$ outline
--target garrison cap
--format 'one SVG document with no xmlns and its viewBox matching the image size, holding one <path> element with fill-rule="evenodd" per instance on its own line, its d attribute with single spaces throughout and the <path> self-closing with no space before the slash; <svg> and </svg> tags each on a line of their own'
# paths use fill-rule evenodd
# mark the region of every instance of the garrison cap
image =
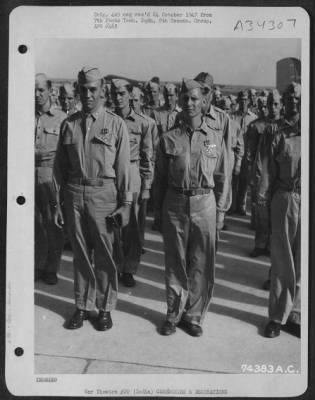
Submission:
<svg viewBox="0 0 315 400">
<path fill-rule="evenodd" d="M 265 97 L 267 97 L 269 93 L 269 91 L 265 89 L 261 91 L 260 96 Z"/>
<path fill-rule="evenodd" d="M 132 89 L 131 96 L 133 98 L 135 98 L 139 97 L 140 98 L 144 96 L 144 95 L 142 91 L 139 87 L 134 86 Z"/>
<path fill-rule="evenodd" d="M 247 99 L 248 97 L 247 92 L 243 90 L 242 89 L 239 93 L 238 91 L 238 97 L 237 95 L 238 100 L 243 99 Z"/>
<path fill-rule="evenodd" d="M 85 66 L 82 69 L 78 74 L 78 82 L 81 86 L 82 85 L 94 82 L 95 81 L 103 79 L 103 77 L 101 74 L 100 70 L 96 67 Z"/>
<path fill-rule="evenodd" d="M 181 88 L 181 92 L 186 92 L 193 89 L 197 88 L 202 89 L 203 87 L 201 83 L 193 79 L 185 79 L 184 77 Z"/>
<path fill-rule="evenodd" d="M 258 106 L 267 105 L 267 96 L 259 96 L 257 102 L 258 102 Z"/>
<path fill-rule="evenodd" d="M 37 73 L 35 76 L 35 81 L 38 82 L 45 82 L 49 81 L 46 75 L 47 74 L 41 73 Z"/>
<path fill-rule="evenodd" d="M 75 93 L 75 88 L 74 84 L 72 84 L 68 82 L 67 82 L 60 86 L 59 91 L 59 95 L 65 94 L 68 95 L 74 95 Z"/>
<path fill-rule="evenodd" d="M 295 82 L 291 82 L 286 88 L 284 94 L 293 94 L 298 97 L 302 96 L 301 95 L 301 86 L 300 84 Z"/>
<path fill-rule="evenodd" d="M 271 91 L 268 95 L 267 101 L 270 102 L 277 101 L 281 102 L 282 100 L 282 98 L 278 90 L 276 89 L 275 89 Z"/>
<path fill-rule="evenodd" d="M 157 89 L 159 90 L 160 84 L 159 86 L 159 82 L 151 80 L 151 81 L 148 82 L 146 86 L 147 89 L 152 89 L 150 90 Z"/>
<path fill-rule="evenodd" d="M 164 91 L 169 94 L 177 94 L 177 88 L 175 84 L 171 83 L 167 83 L 164 87 Z"/>
<path fill-rule="evenodd" d="M 112 86 L 117 89 L 121 88 L 122 87 L 128 87 L 130 84 L 127 80 L 123 79 L 112 79 Z"/>
<path fill-rule="evenodd" d="M 206 88 L 211 89 L 213 85 L 213 76 L 210 74 L 206 72 L 201 72 L 193 79 L 201 83 L 203 87 L 208 87 Z"/>
<path fill-rule="evenodd" d="M 248 91 L 248 95 L 253 96 L 254 95 L 255 96 L 257 94 L 256 89 L 252 88 L 251 87 Z"/>
</svg>

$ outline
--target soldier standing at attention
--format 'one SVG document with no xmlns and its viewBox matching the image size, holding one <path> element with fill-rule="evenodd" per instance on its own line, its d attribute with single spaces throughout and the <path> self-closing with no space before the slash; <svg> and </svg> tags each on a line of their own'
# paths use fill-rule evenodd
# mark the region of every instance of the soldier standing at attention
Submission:
<svg viewBox="0 0 315 400">
<path fill-rule="evenodd" d="M 180 110 L 177 103 L 178 101 L 178 90 L 176 86 L 171 83 L 167 83 L 164 87 L 163 93 L 165 102 L 164 105 L 157 109 L 154 113 L 157 126 L 158 130 L 159 137 L 165 132 L 173 128 L 177 119 L 178 114 Z"/>
<path fill-rule="evenodd" d="M 251 167 L 252 181 L 252 196 L 255 200 L 255 247 L 250 254 L 251 257 L 258 257 L 264 255 L 270 256 L 270 209 L 262 204 L 257 204 L 257 181 L 260 177 L 260 172 L 259 167 L 263 161 L 262 160 L 266 151 L 266 141 L 264 137 L 264 133 L 271 123 L 274 128 L 280 123 L 282 104 L 281 97 L 278 91 L 274 89 L 268 96 L 268 98 L 259 97 L 258 102 L 259 109 L 261 110 L 260 117 L 249 125 L 248 143 L 247 156 Z"/>
<path fill-rule="evenodd" d="M 232 186 L 236 181 L 240 172 L 241 165 L 242 159 L 244 155 L 244 148 L 243 137 L 239 123 L 234 119 L 230 119 L 230 127 L 232 134 L 232 143 L 233 155 L 231 167 L 232 173 L 232 181 L 229 187 L 228 200 L 228 204 L 232 204 L 233 187 Z M 232 112 L 231 108 L 232 104 L 229 97 L 223 97 L 221 103 L 221 107 L 229 116 Z M 229 229 L 225 223 L 223 229 Z"/>
<path fill-rule="evenodd" d="M 155 174 L 155 215 L 163 235 L 165 255 L 167 310 L 166 320 L 161 329 L 161 335 L 170 335 L 176 332 L 176 327 L 179 323 L 186 332 L 193 336 L 202 336 L 202 324 L 211 299 L 214 283 L 215 249 L 217 214 L 225 206 L 229 174 L 224 142 L 222 138 L 222 132 L 209 126 L 203 115 L 203 107 L 206 100 L 202 92 L 202 85 L 194 80 L 183 81 L 181 95 L 182 117 L 178 125 L 161 137 L 157 151 Z M 215 172 L 219 178 L 216 182 L 217 196 L 217 203 L 213 191 L 215 184 Z"/>
<path fill-rule="evenodd" d="M 152 172 L 152 144 L 151 127 L 147 118 L 141 114 L 136 113 L 130 106 L 130 100 L 132 89 L 131 85 L 126 80 L 120 79 L 113 79 L 111 91 L 117 114 L 124 120 L 127 126 L 129 134 L 130 150 L 129 188 L 133 195 L 133 200 L 132 204 L 129 224 L 122 230 L 122 251 L 124 258 L 120 268 L 121 276 L 121 281 L 125 286 L 130 287 L 135 286 L 134 274 L 136 274 L 140 261 L 142 249 L 142 242 L 138 216 L 139 210 L 139 206 L 143 200 L 149 199 L 153 173 Z"/>
<path fill-rule="evenodd" d="M 154 113 L 155 110 L 159 109 L 160 105 L 161 107 L 160 100 L 160 82 L 159 78 L 155 77 L 146 84 L 145 89 L 145 103 L 143 109 L 143 113 L 154 119 L 156 119 Z"/>
<path fill-rule="evenodd" d="M 258 104 L 257 93 L 256 89 L 252 88 L 248 90 L 249 105 L 248 107 L 249 111 L 250 111 L 255 114 L 258 115 Z M 266 97 L 265 95 L 264 97 Z"/>
<path fill-rule="evenodd" d="M 233 184 L 233 194 L 232 196 L 233 200 L 231 210 L 230 208 L 229 213 L 233 213 L 235 212 L 241 215 L 246 215 L 246 206 L 247 194 L 249 183 L 249 178 L 248 174 L 247 161 L 245 157 L 243 157 L 239 176 L 232 177 L 237 180 Z M 240 91 L 238 94 L 238 100 L 239 108 L 235 113 L 231 115 L 231 118 L 236 120 L 239 124 L 241 128 L 245 150 L 247 147 L 247 130 L 249 123 L 257 119 L 257 115 L 252 113 L 248 108 L 248 94 L 244 91 Z"/>
<path fill-rule="evenodd" d="M 59 268 L 63 245 L 63 229 L 56 227 L 54 223 L 54 210 L 56 199 L 53 181 L 53 166 L 59 139 L 61 122 L 66 118 L 66 114 L 60 110 L 52 106 L 50 98 L 51 81 L 47 79 L 46 75 L 40 73 L 35 76 L 35 281 L 42 279 L 48 284 L 56 284 L 58 281 L 57 273 Z"/>
<path fill-rule="evenodd" d="M 144 95 L 141 89 L 134 86 L 132 89 L 130 99 L 130 104 L 133 109 L 137 114 L 141 114 L 148 120 L 149 124 L 149 128 L 151 133 L 152 143 L 152 160 L 151 158 L 152 166 L 152 174 L 154 171 L 155 159 L 155 155 L 157 144 L 159 139 L 158 134 L 157 127 L 154 119 L 142 113 Z M 144 247 L 144 238 L 145 232 L 146 218 L 148 203 L 151 199 L 142 199 L 141 203 L 140 203 L 138 216 L 142 250 L 142 254 L 145 252 Z M 152 188 L 151 187 L 150 198 L 152 193 Z"/>
<path fill-rule="evenodd" d="M 276 127 L 270 125 L 269 129 L 274 129 L 274 133 L 267 136 L 270 140 L 261 169 L 261 177 L 258 183 L 257 192 L 257 201 L 271 204 L 271 278 L 269 300 L 269 321 L 265 329 L 265 337 L 272 338 L 279 336 L 282 328 L 288 329 L 298 335 L 300 324 L 300 296 L 301 242 L 301 133 L 300 112 L 301 86 L 294 82 L 287 87 L 284 98 L 285 119 Z"/>
<path fill-rule="evenodd" d="M 212 102 L 214 106 L 221 109 L 220 103 L 221 103 L 223 96 L 221 91 L 219 87 L 217 86 L 216 85 L 213 89 L 213 95 Z"/>
<path fill-rule="evenodd" d="M 231 127 L 231 120 L 226 112 L 217 107 L 213 106 L 212 102 L 213 90 L 212 92 L 213 84 L 213 78 L 211 74 L 204 72 L 200 72 L 194 79 L 202 85 L 203 90 L 202 92 L 205 98 L 203 104 L 203 113 L 206 117 L 206 122 L 212 130 L 217 130 L 225 144 L 226 154 L 229 168 L 228 187 L 231 186 L 232 177 L 232 173 L 234 166 L 233 136 L 233 130 Z M 221 221 L 217 225 L 217 239 L 219 236 L 219 231 L 223 228 L 225 215 L 230 206 L 232 201 L 231 196 L 224 196 L 227 202 L 224 207 L 222 207 L 218 210 L 217 221 Z M 217 197 L 216 190 L 215 190 L 215 194 Z"/>
<path fill-rule="evenodd" d="M 77 107 L 76 106 L 76 95 L 75 90 L 76 90 L 73 84 L 69 83 L 64 83 L 59 89 L 59 99 L 62 111 L 66 113 L 68 116 L 78 111 Z"/>
<path fill-rule="evenodd" d="M 249 186 L 251 190 L 251 195 L 250 199 L 251 205 L 251 219 L 250 226 L 252 230 L 256 230 L 256 193 L 255 188 L 252 181 L 252 175 L 254 162 L 256 155 L 259 140 L 264 130 L 270 121 L 268 117 L 267 97 L 258 97 L 257 102 L 258 118 L 253 121 L 249 124 L 247 128 L 246 139 L 246 145 L 244 157 L 242 161 L 244 169 L 246 164 Z M 249 256 L 256 257 L 256 250 L 252 252 Z M 266 255 L 268 255 L 268 250 L 265 251 Z M 242 172 L 244 175 L 245 173 L 243 170 Z"/>
<path fill-rule="evenodd" d="M 74 287 L 76 310 L 67 325 L 68 329 L 77 329 L 82 327 L 84 320 L 90 318 L 90 312 L 97 308 L 99 312 L 96 322 L 96 330 L 105 331 L 112 327 L 111 310 L 115 309 L 118 290 L 117 270 L 113 257 L 114 227 L 115 223 L 123 226 L 128 223 L 132 198 L 129 188 L 130 153 L 128 129 L 122 119 L 102 106 L 101 97 L 103 90 L 103 79 L 98 67 L 83 67 L 78 76 L 79 91 L 83 110 L 70 116 L 63 124 L 55 165 L 55 177 L 58 193 L 60 186 L 63 190 L 67 222 L 74 258 Z M 64 224 L 59 198 L 55 214 L 56 225 Z"/>
</svg>

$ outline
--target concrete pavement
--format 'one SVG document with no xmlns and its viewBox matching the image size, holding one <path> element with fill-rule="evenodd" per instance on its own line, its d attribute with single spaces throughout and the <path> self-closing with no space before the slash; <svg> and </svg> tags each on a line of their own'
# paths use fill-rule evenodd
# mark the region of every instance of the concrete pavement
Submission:
<svg viewBox="0 0 315 400">
<path fill-rule="evenodd" d="M 213 299 L 203 325 L 204 335 L 199 338 L 191 337 L 179 328 L 174 335 L 167 337 L 159 335 L 158 328 L 164 321 L 166 310 L 164 280 L 164 261 L 162 240 L 161 235 L 151 230 L 152 218 L 148 216 L 145 246 L 146 250 L 136 279 L 137 283 L 136 288 L 128 289 L 121 285 L 117 310 L 112 315 L 114 326 L 109 332 L 97 332 L 90 321 L 86 321 L 82 329 L 71 331 L 64 328 L 65 322 L 74 312 L 73 293 L 72 253 L 66 250 L 63 255 L 58 286 L 49 286 L 41 282 L 35 283 L 35 374 L 147 374 L 242 373 L 242 364 L 270 364 L 286 368 L 290 365 L 296 371 L 300 371 L 300 340 L 284 331 L 277 339 L 267 339 L 262 336 L 267 319 L 268 293 L 260 288 L 267 277 L 270 261 L 267 257 L 252 259 L 248 256 L 254 245 L 254 232 L 249 229 L 249 217 L 227 216 L 228 231 L 222 231 L 216 265 L 216 283 Z"/>
</svg>

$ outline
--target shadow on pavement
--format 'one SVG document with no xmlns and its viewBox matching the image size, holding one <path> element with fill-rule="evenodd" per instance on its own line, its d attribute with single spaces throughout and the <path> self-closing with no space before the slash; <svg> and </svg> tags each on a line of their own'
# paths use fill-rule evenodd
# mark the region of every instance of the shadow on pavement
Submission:
<svg viewBox="0 0 315 400">
<path fill-rule="evenodd" d="M 253 326 L 257 327 L 257 333 L 263 337 L 263 333 L 265 325 L 268 321 L 266 317 L 256 314 L 242 310 L 228 307 L 222 305 L 214 304 L 210 304 L 208 312 L 226 316 L 229 316 L 230 318 L 237 319 Z"/>
<path fill-rule="evenodd" d="M 35 305 L 44 308 L 57 314 L 61 316 L 65 321 L 71 316 L 74 311 L 75 307 L 74 303 L 72 304 L 69 302 L 62 300 L 63 299 L 51 298 L 50 296 L 39 293 L 35 293 Z"/>
<path fill-rule="evenodd" d="M 163 320 L 165 319 L 165 315 L 151 308 L 147 308 L 121 299 L 118 299 L 118 301 L 116 309 L 122 312 L 123 312 L 143 318 L 150 322 L 158 328 Z"/>
<path fill-rule="evenodd" d="M 254 294 L 245 292 L 237 289 L 225 286 L 219 283 L 215 283 L 214 289 L 216 298 L 220 298 L 232 301 L 244 303 L 262 307 L 268 307 L 268 299 L 258 296 Z"/>
</svg>

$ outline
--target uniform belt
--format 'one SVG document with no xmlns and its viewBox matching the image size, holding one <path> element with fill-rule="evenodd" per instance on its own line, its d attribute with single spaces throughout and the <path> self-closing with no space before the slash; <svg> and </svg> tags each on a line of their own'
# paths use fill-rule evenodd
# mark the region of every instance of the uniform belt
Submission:
<svg viewBox="0 0 315 400">
<path fill-rule="evenodd" d="M 40 167 L 53 168 L 54 164 L 54 161 L 52 160 L 44 161 L 36 160 L 35 163 L 36 168 Z"/>
<path fill-rule="evenodd" d="M 106 185 L 114 182 L 114 179 L 112 178 L 103 178 L 105 179 L 99 178 L 94 179 L 86 178 L 70 178 L 67 183 L 70 184 L 76 184 L 84 186 L 104 186 Z"/>
<path fill-rule="evenodd" d="M 183 194 L 187 196 L 194 196 L 198 195 L 209 194 L 212 190 L 212 188 L 203 188 L 187 189 L 172 187 L 170 189 L 175 192 L 178 193 Z"/>
<path fill-rule="evenodd" d="M 130 160 L 131 165 L 132 164 L 136 164 L 135 163 L 138 165 L 139 164 L 139 160 Z"/>
</svg>

